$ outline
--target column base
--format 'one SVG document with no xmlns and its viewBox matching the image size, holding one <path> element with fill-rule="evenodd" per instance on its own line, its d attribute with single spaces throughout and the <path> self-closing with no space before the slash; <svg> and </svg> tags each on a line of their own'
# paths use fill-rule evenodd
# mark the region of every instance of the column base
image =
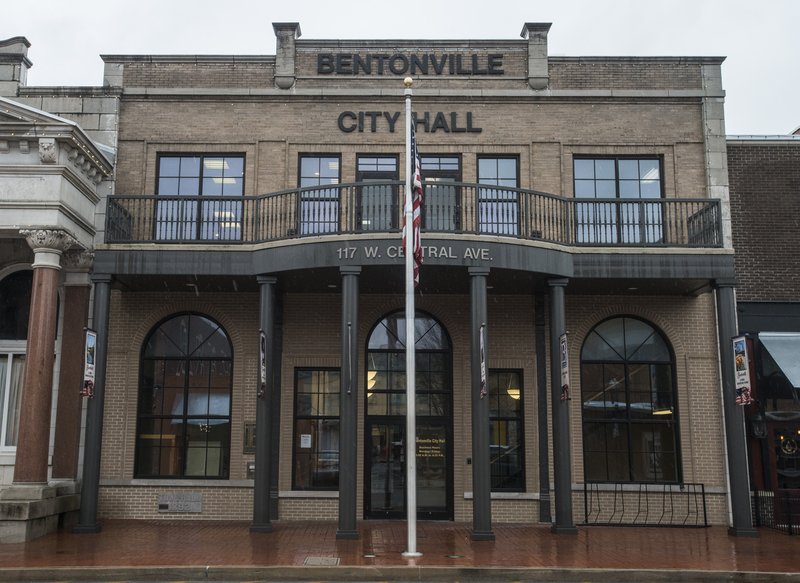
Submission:
<svg viewBox="0 0 800 583">
<path fill-rule="evenodd" d="M 60 527 L 67 527 L 76 522 L 80 503 L 80 494 L 61 490 L 57 487 L 44 484 L 23 484 L 17 483 L 0 489 L 0 543 L 15 543 L 26 542 L 56 531 Z"/>
<path fill-rule="evenodd" d="M 336 539 L 352 540 L 357 539 L 361 536 L 357 530 L 337 530 L 336 535 Z"/>
<path fill-rule="evenodd" d="M 255 533 L 269 533 L 273 531 L 273 526 L 269 523 L 263 523 L 261 524 L 254 524 L 250 526 L 250 532 Z"/>
<path fill-rule="evenodd" d="M 732 526 L 728 528 L 728 533 L 730 536 L 745 537 L 749 537 L 754 538 L 759 537 L 759 533 L 757 529 L 753 528 L 741 528 Z"/>
<path fill-rule="evenodd" d="M 495 534 L 491 531 L 473 531 L 470 538 L 474 541 L 495 541 Z"/>
<path fill-rule="evenodd" d="M 102 528 L 98 522 L 93 524 L 85 525 L 77 525 L 73 527 L 72 532 L 78 534 L 88 534 L 97 533 L 101 532 Z"/>
<path fill-rule="evenodd" d="M 551 528 L 551 532 L 555 534 L 578 534 L 578 529 L 574 525 L 570 526 L 565 526 L 553 524 Z"/>
</svg>

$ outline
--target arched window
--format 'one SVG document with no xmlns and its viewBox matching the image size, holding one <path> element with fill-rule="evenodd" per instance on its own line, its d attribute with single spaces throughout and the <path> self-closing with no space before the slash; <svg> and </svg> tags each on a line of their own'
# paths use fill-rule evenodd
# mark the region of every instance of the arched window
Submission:
<svg viewBox="0 0 800 583">
<path fill-rule="evenodd" d="M 598 324 L 587 336 L 581 355 L 581 383 L 585 480 L 592 481 L 635 482 L 678 482 L 680 478 L 675 380 L 672 353 L 664 337 L 650 324 L 632 317 L 616 317 Z"/>
<path fill-rule="evenodd" d="M 178 477 L 227 478 L 229 473 L 232 371 L 232 349 L 227 334 L 218 323 L 203 315 L 188 313 L 172 317 L 159 324 L 148 337 L 143 347 L 139 390 L 137 443 L 135 477 Z"/>
<path fill-rule="evenodd" d="M 22 380 L 25 362 L 26 344 L 32 287 L 32 270 L 26 268 L 13 271 L 0 280 L 0 450 L 14 451 L 17 441 L 22 388 Z"/>
</svg>

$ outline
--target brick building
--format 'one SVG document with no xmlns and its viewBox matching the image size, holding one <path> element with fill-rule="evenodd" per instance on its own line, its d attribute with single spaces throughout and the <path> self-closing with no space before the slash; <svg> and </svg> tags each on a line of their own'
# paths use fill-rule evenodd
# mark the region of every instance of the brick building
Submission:
<svg viewBox="0 0 800 583">
<path fill-rule="evenodd" d="M 520 40 L 480 41 L 302 40 L 297 23 L 276 23 L 276 56 L 105 55 L 105 87 L 77 90 L 84 104 L 114 99 L 114 190 L 100 192 L 92 225 L 92 328 L 96 331 L 94 395 L 87 403 L 79 530 L 95 531 L 103 517 L 251 520 L 253 530 L 269 531 L 273 520 L 337 519 L 340 538 L 357 537 L 359 520 L 406 517 L 406 437 L 404 272 L 400 241 L 406 157 L 403 79 L 413 77 L 413 106 L 425 195 L 422 230 L 424 260 L 415 296 L 417 517 L 472 522 L 475 539 L 492 539 L 492 522 L 552 522 L 555 533 L 572 533 L 581 522 L 655 522 L 666 499 L 705 510 L 666 512 L 669 522 L 729 524 L 734 534 L 752 534 L 742 409 L 734 403 L 732 338 L 736 332 L 733 249 L 719 57 L 550 57 L 546 49 L 550 24 L 526 23 Z M 16 455 L 10 496 L 48 480 L 16 478 L 25 463 Z M 643 520 L 613 506 L 622 497 L 655 509 Z M 17 225 L 8 225 L 9 244 L 32 262 Z M 15 103 L 34 97 L 17 77 Z M 28 334 L 40 328 L 32 306 Z M 63 363 L 70 342 L 57 350 Z"/>
<path fill-rule="evenodd" d="M 749 339 L 752 350 L 753 382 L 756 402 L 747 408 L 751 486 L 757 494 L 759 519 L 769 524 L 787 507 L 792 492 L 800 489 L 800 370 L 796 357 L 800 349 L 800 268 L 798 264 L 797 217 L 800 210 L 800 135 L 780 136 L 731 136 L 728 142 L 728 155 L 733 234 L 736 251 L 737 301 L 739 328 Z M 764 510 L 776 495 L 779 500 L 776 517 Z"/>
</svg>

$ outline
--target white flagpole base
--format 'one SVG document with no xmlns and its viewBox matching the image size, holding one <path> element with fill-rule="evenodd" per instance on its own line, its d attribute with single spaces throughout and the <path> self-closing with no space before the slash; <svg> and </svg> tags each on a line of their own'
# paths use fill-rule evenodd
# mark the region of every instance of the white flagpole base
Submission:
<svg viewBox="0 0 800 583">
<path fill-rule="evenodd" d="M 416 557 L 420 557 L 424 555 L 420 552 L 414 552 L 404 551 L 404 552 L 400 554 L 404 557 L 412 558 Z"/>
</svg>

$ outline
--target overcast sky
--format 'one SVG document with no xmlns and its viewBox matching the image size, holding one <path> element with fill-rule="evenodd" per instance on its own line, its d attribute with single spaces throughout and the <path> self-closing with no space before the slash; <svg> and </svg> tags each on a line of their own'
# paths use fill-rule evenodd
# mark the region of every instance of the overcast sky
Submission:
<svg viewBox="0 0 800 583">
<path fill-rule="evenodd" d="M 27 56 L 35 64 L 29 72 L 28 86 L 101 85 L 103 70 L 100 54 L 224 54 L 273 55 L 276 47 L 271 22 L 299 21 L 304 39 L 518 39 L 524 22 L 553 22 L 549 37 L 549 54 L 569 56 L 725 56 L 723 82 L 726 93 L 726 128 L 728 134 L 788 134 L 800 125 L 800 41 L 800 0 L 402 0 L 395 2 L 384 0 L 142 0 L 124 2 L 115 0 L 38 0 L 31 2 L 4 0 L 0 14 L 0 40 L 23 35 L 32 43 Z"/>
</svg>

